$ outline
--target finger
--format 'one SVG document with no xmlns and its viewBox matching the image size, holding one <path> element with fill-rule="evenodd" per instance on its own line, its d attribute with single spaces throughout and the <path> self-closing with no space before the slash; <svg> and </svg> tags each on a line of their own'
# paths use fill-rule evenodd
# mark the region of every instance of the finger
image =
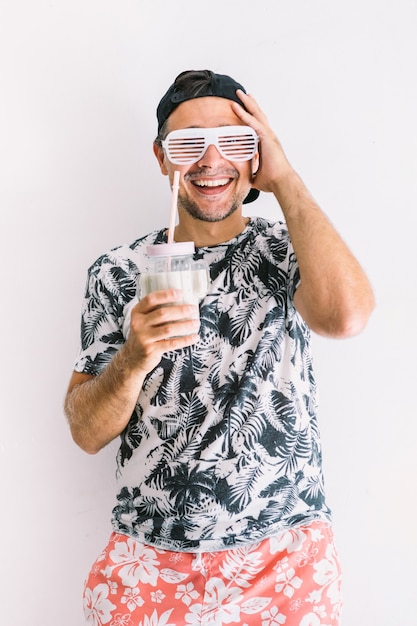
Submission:
<svg viewBox="0 0 417 626">
<path fill-rule="evenodd" d="M 148 324 L 154 326 L 164 325 L 170 322 L 177 323 L 178 321 L 189 320 L 199 321 L 199 310 L 196 305 L 184 304 L 169 304 L 150 311 L 147 315 L 148 319 Z"/>
<path fill-rule="evenodd" d="M 197 334 L 200 327 L 200 319 L 183 319 L 178 321 L 170 320 L 164 324 L 160 324 L 156 326 L 148 327 L 147 338 L 145 341 L 150 342 L 166 341 L 166 340 L 177 337 L 182 337 Z"/>
<path fill-rule="evenodd" d="M 183 298 L 183 291 L 176 289 L 167 289 L 152 292 L 140 299 L 139 303 L 136 306 L 137 310 L 146 313 L 159 307 L 176 303 L 181 302 Z"/>
<path fill-rule="evenodd" d="M 151 346 L 156 342 L 165 340 L 170 337 L 191 335 L 198 332 L 200 325 L 199 315 L 197 306 L 189 305 L 169 305 L 146 313 L 142 313 L 137 310 L 132 312 L 130 328 L 138 344 L 144 346 Z"/>
<path fill-rule="evenodd" d="M 166 352 L 180 349 L 191 346 L 199 341 L 200 337 L 197 333 L 193 333 L 193 334 L 181 336 L 171 337 L 159 342 L 158 346 L 159 345 L 163 353 Z"/>
<path fill-rule="evenodd" d="M 199 340 L 199 336 L 198 332 L 200 325 L 200 319 L 195 319 L 181 320 L 176 322 L 172 321 L 156 326 L 149 325 L 148 320 L 148 316 L 140 315 L 138 319 L 131 326 L 131 332 L 128 339 L 131 343 L 136 354 L 142 358 L 154 360 L 156 356 L 159 358 L 163 352 L 177 349 L 191 345 Z"/>
<path fill-rule="evenodd" d="M 152 338 L 152 342 L 148 336 L 143 342 L 136 342 L 133 346 L 133 352 L 138 361 L 145 372 L 151 371 L 159 363 L 161 358 L 164 353 L 189 347 L 198 342 L 200 338 L 198 333 L 192 332 L 191 334 L 171 337 L 167 337 L 158 341 Z M 128 340 L 130 340 L 131 335 Z"/>
<path fill-rule="evenodd" d="M 258 121 L 265 125 L 268 125 L 268 120 L 265 114 L 260 107 L 256 101 L 251 95 L 246 93 L 241 90 L 237 90 L 237 95 L 244 105 L 246 109 L 242 109 L 245 114 L 254 117 Z"/>
</svg>

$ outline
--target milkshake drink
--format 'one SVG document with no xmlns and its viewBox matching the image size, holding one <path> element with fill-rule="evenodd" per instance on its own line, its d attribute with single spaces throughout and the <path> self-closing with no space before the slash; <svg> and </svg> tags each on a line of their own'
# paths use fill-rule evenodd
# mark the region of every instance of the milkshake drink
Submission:
<svg viewBox="0 0 417 626">
<path fill-rule="evenodd" d="M 172 288 L 182 290 L 183 294 L 182 298 L 178 302 L 178 304 L 193 304 L 198 305 L 200 301 L 207 293 L 208 281 L 208 273 L 206 268 L 199 269 L 178 270 L 167 272 L 151 273 L 141 274 L 139 282 L 140 293 L 142 297 L 154 291 L 163 290 Z"/>
<path fill-rule="evenodd" d="M 207 292 L 209 280 L 207 267 L 204 261 L 193 261 L 194 242 L 181 242 L 179 243 L 163 244 L 148 246 L 147 250 L 148 262 L 147 270 L 141 273 L 138 283 L 138 297 L 141 298 L 154 291 L 174 288 L 182 291 L 182 298 L 176 303 L 198 305 Z"/>
</svg>

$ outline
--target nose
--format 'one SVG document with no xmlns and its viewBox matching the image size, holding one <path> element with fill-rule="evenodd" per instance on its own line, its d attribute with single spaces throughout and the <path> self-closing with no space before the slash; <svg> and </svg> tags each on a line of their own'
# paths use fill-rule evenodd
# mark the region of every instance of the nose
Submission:
<svg viewBox="0 0 417 626">
<path fill-rule="evenodd" d="M 214 144 L 210 144 L 198 162 L 199 166 L 213 167 L 213 165 L 225 160 L 220 153 Z"/>
</svg>

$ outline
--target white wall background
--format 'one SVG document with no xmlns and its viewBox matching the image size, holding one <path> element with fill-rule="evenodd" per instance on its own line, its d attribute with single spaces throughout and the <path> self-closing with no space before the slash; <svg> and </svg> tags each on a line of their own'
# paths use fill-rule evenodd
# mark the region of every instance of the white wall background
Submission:
<svg viewBox="0 0 417 626">
<path fill-rule="evenodd" d="M 110 534 L 115 444 L 92 458 L 73 445 L 61 408 L 77 347 L 80 306 L 88 264 L 109 247 L 129 240 L 167 223 L 169 191 L 166 179 L 161 177 L 150 147 L 155 133 L 155 108 L 160 97 L 180 70 L 208 68 L 232 75 L 259 99 L 294 165 L 367 270 L 376 291 L 377 308 L 365 333 L 345 342 L 315 339 L 316 364 L 321 391 L 321 423 L 327 484 L 345 576 L 344 626 L 413 626 L 417 624 L 416 580 L 416 484 L 417 470 L 415 297 L 416 293 L 417 135 L 416 112 L 417 0 L 352 0 L 348 4 L 329 0 L 213 0 L 208 4 L 185 0 L 0 0 L 0 125 L 1 349 L 1 424 L 0 447 L 1 520 L 0 588 L 2 624 L 13 626 L 82 626 L 81 593 L 84 576 Z M 264 196 L 246 213 L 281 216 L 272 199 Z"/>
</svg>

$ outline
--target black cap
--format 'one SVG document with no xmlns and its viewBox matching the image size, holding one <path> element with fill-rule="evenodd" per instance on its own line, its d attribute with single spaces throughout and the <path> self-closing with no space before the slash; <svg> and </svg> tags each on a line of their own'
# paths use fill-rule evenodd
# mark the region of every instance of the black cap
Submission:
<svg viewBox="0 0 417 626">
<path fill-rule="evenodd" d="M 189 72 L 184 72 L 179 75 L 162 98 L 157 108 L 158 132 L 160 131 L 163 125 L 174 110 L 183 102 L 200 97 L 214 96 L 228 99 L 236 102 L 244 107 L 243 102 L 237 97 L 236 90 L 240 89 L 245 93 L 247 92 L 242 85 L 229 76 L 215 73 L 209 70 L 205 70 L 197 73 L 204 74 L 205 79 L 204 85 L 200 90 L 196 90 L 191 93 L 181 89 L 181 80 L 178 86 L 177 83 L 178 79 Z M 252 188 L 242 203 L 246 204 L 256 200 L 259 195 L 259 190 Z"/>
</svg>

